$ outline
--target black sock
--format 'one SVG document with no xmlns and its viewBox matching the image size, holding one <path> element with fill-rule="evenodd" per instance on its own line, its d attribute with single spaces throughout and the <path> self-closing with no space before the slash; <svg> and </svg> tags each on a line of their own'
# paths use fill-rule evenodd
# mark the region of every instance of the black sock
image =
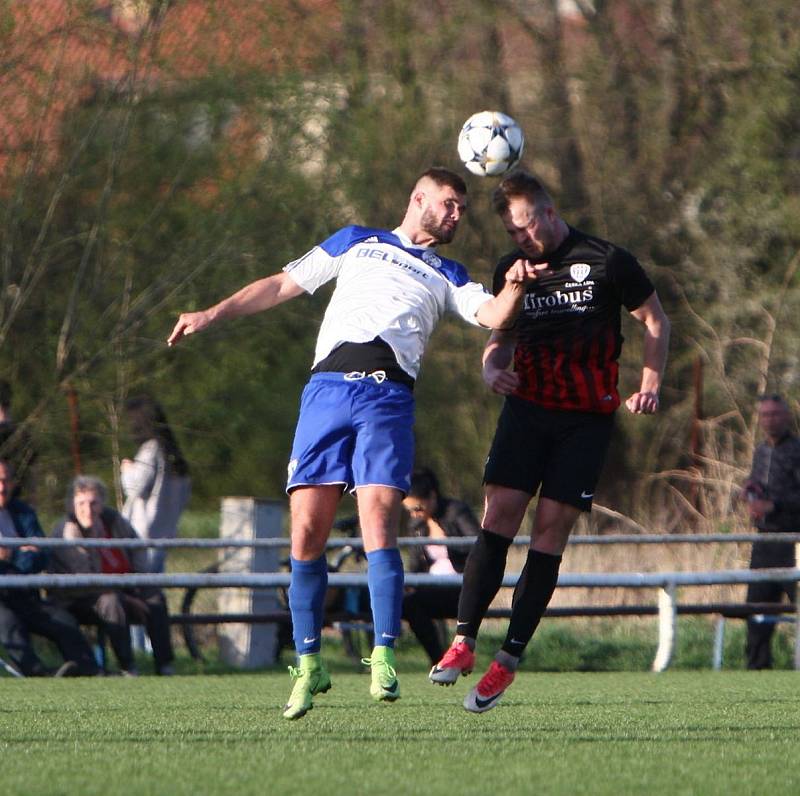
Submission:
<svg viewBox="0 0 800 796">
<path fill-rule="evenodd" d="M 528 554 L 527 560 L 514 591 L 511 616 L 507 635 L 502 650 L 516 657 L 520 657 L 534 633 L 555 589 L 562 557 L 532 550 Z"/>
<path fill-rule="evenodd" d="M 507 554 L 512 540 L 482 528 L 469 554 L 463 574 L 463 583 L 459 600 L 457 629 L 456 633 L 473 639 L 477 637 L 478 630 L 488 608 L 500 587 L 505 570 Z"/>
</svg>

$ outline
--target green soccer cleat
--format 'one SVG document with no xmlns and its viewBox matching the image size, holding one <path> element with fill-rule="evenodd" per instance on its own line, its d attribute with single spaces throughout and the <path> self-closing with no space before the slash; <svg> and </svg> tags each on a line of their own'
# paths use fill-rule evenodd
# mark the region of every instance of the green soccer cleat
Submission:
<svg viewBox="0 0 800 796">
<path fill-rule="evenodd" d="M 331 681 L 330 676 L 322 661 L 320 653 L 299 656 L 299 667 L 288 666 L 288 670 L 295 683 L 288 701 L 284 708 L 283 717 L 292 720 L 303 716 L 313 707 L 312 697 L 317 694 L 327 692 L 331 687 Z"/>
<path fill-rule="evenodd" d="M 370 693 L 375 701 L 396 701 L 400 696 L 400 691 L 396 673 L 396 665 L 394 649 L 384 646 L 376 646 L 373 651 L 371 658 L 362 659 L 362 663 L 371 667 L 371 682 Z"/>
</svg>

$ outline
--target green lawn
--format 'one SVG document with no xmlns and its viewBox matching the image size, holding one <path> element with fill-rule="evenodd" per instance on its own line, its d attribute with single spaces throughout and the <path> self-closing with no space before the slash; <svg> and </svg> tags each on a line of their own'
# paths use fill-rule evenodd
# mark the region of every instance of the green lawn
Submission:
<svg viewBox="0 0 800 796">
<path fill-rule="evenodd" d="M 431 686 L 419 666 L 401 676 L 403 698 L 395 704 L 373 704 L 368 697 L 368 676 L 337 670 L 332 691 L 317 698 L 315 709 L 296 723 L 283 720 L 279 710 L 290 688 L 285 672 L 171 678 L 39 680 L 0 679 L 0 752 L 3 794 L 449 794 L 797 794 L 800 788 L 795 758 L 800 750 L 800 692 L 796 672 L 747 673 L 742 671 L 645 673 L 521 673 L 499 708 L 482 715 L 467 714 L 459 705 L 475 675 L 449 689 Z"/>
</svg>

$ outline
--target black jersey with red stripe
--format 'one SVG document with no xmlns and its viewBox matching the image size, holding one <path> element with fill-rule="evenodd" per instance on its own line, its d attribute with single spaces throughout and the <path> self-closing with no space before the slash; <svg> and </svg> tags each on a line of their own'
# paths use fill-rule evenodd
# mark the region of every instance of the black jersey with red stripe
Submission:
<svg viewBox="0 0 800 796">
<path fill-rule="evenodd" d="M 621 307 L 634 311 L 654 292 L 654 286 L 637 260 L 631 253 L 611 243 L 570 228 L 567 238 L 547 259 L 548 265 L 528 287 L 523 308 L 516 323 L 517 341 L 514 356 L 514 369 L 520 376 L 520 384 L 514 395 L 548 408 L 609 413 L 619 407 L 620 399 L 617 387 L 619 357 L 623 340 L 621 329 Z M 526 256 L 518 250 L 503 257 L 496 267 L 493 286 L 496 295 L 505 284 L 505 273 L 514 261 Z"/>
</svg>

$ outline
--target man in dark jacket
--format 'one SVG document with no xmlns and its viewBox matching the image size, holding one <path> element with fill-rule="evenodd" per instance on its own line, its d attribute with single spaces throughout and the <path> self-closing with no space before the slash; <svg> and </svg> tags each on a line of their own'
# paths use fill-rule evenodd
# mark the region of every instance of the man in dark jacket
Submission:
<svg viewBox="0 0 800 796">
<path fill-rule="evenodd" d="M 98 669 L 90 648 L 78 625 L 69 613 L 42 600 L 37 589 L 0 589 L 0 643 L 17 669 L 25 676 L 66 675 L 96 675 Z M 34 545 L 2 547 L 2 538 L 36 538 L 44 535 L 35 512 L 31 507 L 13 496 L 15 487 L 13 466 L 8 461 L 0 459 L 0 574 L 33 574 L 43 571 L 47 563 L 47 554 Z M 64 659 L 64 664 L 55 671 L 48 669 L 34 651 L 31 640 L 31 633 L 46 637 L 57 645 Z"/>
<path fill-rule="evenodd" d="M 776 393 L 759 398 L 757 410 L 759 425 L 766 438 L 754 450 L 751 472 L 743 490 L 750 516 L 759 533 L 800 532 L 800 439 L 790 431 L 791 413 L 786 401 Z M 773 622 L 759 621 L 754 617 L 749 620 L 746 651 L 748 669 L 766 669 L 772 667 L 771 640 L 775 626 Z M 754 569 L 789 567 L 795 567 L 795 551 L 793 542 L 756 542 L 752 548 L 750 567 Z M 780 603 L 785 593 L 792 605 L 796 600 L 796 583 L 783 580 L 748 584 L 747 602 L 766 603 Z"/>
<path fill-rule="evenodd" d="M 481 527 L 472 510 L 465 503 L 441 495 L 437 477 L 430 469 L 422 468 L 412 472 L 409 493 L 402 503 L 410 515 L 409 532 L 413 535 L 434 538 L 446 538 L 476 536 Z M 434 619 L 456 617 L 460 588 L 456 586 L 452 588 L 432 587 L 418 587 L 404 596 L 402 615 L 434 664 L 442 657 L 445 647 Z M 435 575 L 462 574 L 470 546 L 425 545 L 413 548 L 407 572 L 428 572 Z"/>
</svg>

